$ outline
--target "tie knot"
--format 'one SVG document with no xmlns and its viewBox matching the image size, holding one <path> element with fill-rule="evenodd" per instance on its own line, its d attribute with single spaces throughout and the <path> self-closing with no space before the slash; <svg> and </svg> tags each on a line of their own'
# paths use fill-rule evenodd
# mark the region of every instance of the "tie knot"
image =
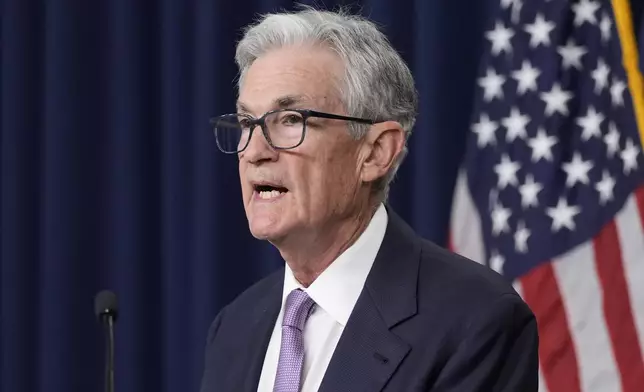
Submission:
<svg viewBox="0 0 644 392">
<path fill-rule="evenodd" d="M 309 297 L 307 293 L 299 289 L 292 290 L 287 297 L 285 307 L 284 318 L 282 324 L 284 326 L 294 327 L 302 331 L 304 328 L 305 323 L 312 309 L 315 302 Z"/>
</svg>

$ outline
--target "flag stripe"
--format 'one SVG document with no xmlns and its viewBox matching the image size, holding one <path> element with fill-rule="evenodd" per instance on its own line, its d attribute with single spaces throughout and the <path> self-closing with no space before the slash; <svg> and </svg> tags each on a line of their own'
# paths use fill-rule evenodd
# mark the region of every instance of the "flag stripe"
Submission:
<svg viewBox="0 0 644 392">
<path fill-rule="evenodd" d="M 546 387 L 551 392 L 581 392 L 577 358 L 571 335 L 569 331 L 568 321 L 553 268 L 551 263 L 544 263 L 519 279 L 524 298 L 537 318 L 540 341 L 539 353 L 540 357 L 540 362 Z"/>
<path fill-rule="evenodd" d="M 616 223 L 612 221 L 603 228 L 593 241 L 593 246 L 596 257 L 597 274 L 603 290 L 603 309 L 617 365 L 620 371 L 622 388 L 623 392 L 641 392 L 644 381 L 644 366 L 639 345 L 632 343 L 638 341 L 634 320 L 630 307 L 631 302 L 629 296 Z M 631 218 L 636 219 L 636 215 Z"/>
<path fill-rule="evenodd" d="M 644 186 L 637 191 L 636 195 L 630 197 L 622 210 L 616 218 L 618 235 L 621 244 L 624 273 L 626 278 L 632 312 L 634 317 L 634 323 L 639 339 L 640 352 L 644 353 L 644 257 L 641 252 L 644 247 L 644 207 Z"/>
<path fill-rule="evenodd" d="M 452 209 L 452 223 L 450 241 L 450 245 L 453 249 L 457 249 L 459 254 L 470 259 L 480 263 L 485 264 L 485 252 L 483 246 L 483 241 L 481 235 L 479 215 L 468 189 L 466 174 L 461 172 L 457 178 L 454 195 L 454 205 Z"/>
<path fill-rule="evenodd" d="M 577 356 L 581 386 L 583 392 L 591 392 L 620 391 L 620 380 L 619 373 L 612 350 L 611 342 L 602 306 L 602 299 L 601 288 L 595 266 L 595 256 L 592 243 L 586 242 L 553 261 L 553 267 L 569 322 L 570 330 Z"/>
<path fill-rule="evenodd" d="M 548 392 L 547 385 L 546 385 L 541 365 L 539 365 L 538 374 L 538 392 Z M 517 280 L 513 282 L 513 286 L 514 288 L 521 297 L 525 300 L 525 298 L 523 294 L 523 290 L 521 286 L 521 281 Z"/>
<path fill-rule="evenodd" d="M 639 215 L 641 223 L 641 227 L 644 228 L 644 186 L 636 190 L 635 194 L 635 198 L 637 205 L 637 209 L 639 212 L 638 216 Z"/>
<path fill-rule="evenodd" d="M 542 366 L 539 366 L 538 373 L 538 384 L 539 382 L 538 388 L 538 392 L 548 392 L 548 388 L 544 378 Z"/>
</svg>

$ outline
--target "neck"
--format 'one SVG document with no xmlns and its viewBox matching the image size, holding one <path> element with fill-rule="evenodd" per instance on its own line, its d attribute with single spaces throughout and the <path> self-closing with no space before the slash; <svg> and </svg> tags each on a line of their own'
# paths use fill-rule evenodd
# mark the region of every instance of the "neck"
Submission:
<svg viewBox="0 0 644 392">
<path fill-rule="evenodd" d="M 282 256 L 293 272 L 295 277 L 304 287 L 308 287 L 334 260 L 355 243 L 360 236 L 365 230 L 379 205 L 374 207 L 364 208 L 357 213 L 322 228 L 304 238 L 300 237 L 293 241 L 294 245 L 290 247 L 280 246 L 279 249 Z"/>
</svg>

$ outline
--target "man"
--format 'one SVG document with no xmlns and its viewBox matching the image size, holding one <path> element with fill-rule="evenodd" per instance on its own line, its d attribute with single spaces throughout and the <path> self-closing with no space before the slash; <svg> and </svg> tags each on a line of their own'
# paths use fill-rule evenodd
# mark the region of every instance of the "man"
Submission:
<svg viewBox="0 0 644 392">
<path fill-rule="evenodd" d="M 406 152 L 405 146 L 416 116 L 417 97 L 410 71 L 382 34 L 370 22 L 351 15 L 306 9 L 300 12 L 269 15 L 247 30 L 235 53 L 240 72 L 237 112 L 212 119 L 216 141 L 222 152 L 238 154 L 244 207 L 253 236 L 273 243 L 285 261 L 285 268 L 258 282 L 221 311 L 211 326 L 207 342 L 202 391 L 323 391 L 327 392 L 358 391 L 537 391 L 538 341 L 535 317 L 506 280 L 486 267 L 453 254 L 417 236 L 385 203 L 389 184 Z"/>
</svg>

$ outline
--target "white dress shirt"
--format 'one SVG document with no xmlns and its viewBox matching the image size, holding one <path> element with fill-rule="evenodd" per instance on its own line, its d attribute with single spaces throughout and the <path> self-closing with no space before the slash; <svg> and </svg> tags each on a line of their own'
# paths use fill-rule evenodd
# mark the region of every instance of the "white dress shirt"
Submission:
<svg viewBox="0 0 644 392">
<path fill-rule="evenodd" d="M 366 229 L 352 246 L 350 247 L 328 266 L 308 288 L 304 288 L 295 278 L 291 269 L 286 264 L 282 302 L 282 307 L 278 316 L 268 345 L 258 386 L 258 392 L 272 392 L 278 364 L 281 339 L 281 326 L 286 297 L 293 290 L 299 288 L 306 292 L 315 302 L 314 308 L 304 327 L 304 347 L 305 353 L 302 374 L 302 385 L 301 392 L 313 392 L 318 390 L 337 344 L 365 283 L 385 234 L 388 218 L 385 207 L 381 204 Z"/>
</svg>

